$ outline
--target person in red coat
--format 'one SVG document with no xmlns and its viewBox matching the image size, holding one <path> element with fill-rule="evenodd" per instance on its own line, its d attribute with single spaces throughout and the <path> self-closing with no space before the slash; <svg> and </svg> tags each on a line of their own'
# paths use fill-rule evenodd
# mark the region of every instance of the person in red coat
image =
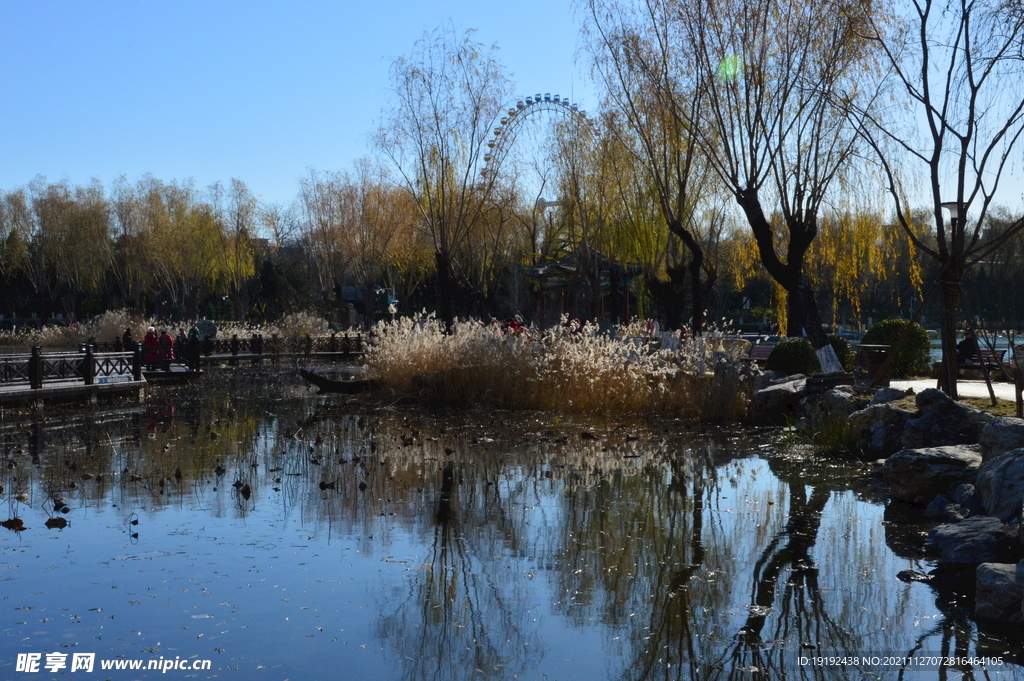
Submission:
<svg viewBox="0 0 1024 681">
<path fill-rule="evenodd" d="M 157 337 L 155 328 L 151 326 L 147 330 L 144 340 L 145 349 L 144 358 L 144 363 L 147 367 L 151 367 L 157 358 Z"/>
</svg>

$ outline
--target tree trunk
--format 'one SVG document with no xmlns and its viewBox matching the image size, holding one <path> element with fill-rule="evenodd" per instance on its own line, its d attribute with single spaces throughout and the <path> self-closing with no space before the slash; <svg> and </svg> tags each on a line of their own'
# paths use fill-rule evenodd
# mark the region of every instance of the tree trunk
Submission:
<svg viewBox="0 0 1024 681">
<path fill-rule="evenodd" d="M 439 313 L 447 334 L 454 329 L 454 305 L 455 285 L 449 257 L 437 250 L 435 257 L 438 281 Z"/>
<path fill-rule="evenodd" d="M 803 302 L 797 290 L 787 290 L 787 298 L 786 302 L 787 310 L 787 322 L 785 332 L 786 337 L 801 337 L 805 326 L 805 316 L 803 310 Z"/>
<path fill-rule="evenodd" d="M 813 346 L 823 373 L 836 373 L 844 370 L 823 329 L 813 292 L 808 286 L 801 284 L 798 288 L 798 293 L 802 301 L 802 310 L 804 314 L 804 328 Z"/>
<path fill-rule="evenodd" d="M 961 289 L 959 277 L 950 267 L 940 285 L 942 306 L 942 315 L 940 331 L 942 350 L 942 362 L 940 371 L 942 389 L 954 400 L 958 399 L 956 357 L 956 346 L 957 318 L 961 295 Z"/>
<path fill-rule="evenodd" d="M 645 282 L 648 290 L 655 303 L 664 328 L 668 330 L 677 330 L 682 322 L 682 315 L 686 300 L 686 289 L 685 284 L 686 270 L 681 264 L 667 266 L 666 271 L 669 278 L 667 282 L 653 277 L 647 277 Z"/>
<path fill-rule="evenodd" d="M 805 331 L 815 351 L 823 372 L 828 373 L 843 371 L 842 367 L 822 328 L 819 314 L 812 290 L 802 282 L 802 271 L 804 256 L 817 231 L 813 224 L 809 226 L 789 225 L 790 239 L 786 262 L 782 261 L 776 253 L 772 227 L 763 212 L 755 189 L 735 194 L 737 201 L 744 211 L 755 238 L 762 263 L 770 275 L 787 291 L 790 316 L 787 326 L 787 333 L 791 336 L 801 336 L 801 329 Z M 799 321 L 794 321 L 793 312 L 800 314 Z"/>
<path fill-rule="evenodd" d="M 701 283 L 700 274 L 704 261 L 703 249 L 700 244 L 680 222 L 676 221 L 669 224 L 670 231 L 681 239 L 692 256 L 688 267 L 690 278 L 690 283 L 693 313 L 692 318 L 692 333 L 696 336 L 702 336 L 704 325 L 704 289 Z"/>
</svg>

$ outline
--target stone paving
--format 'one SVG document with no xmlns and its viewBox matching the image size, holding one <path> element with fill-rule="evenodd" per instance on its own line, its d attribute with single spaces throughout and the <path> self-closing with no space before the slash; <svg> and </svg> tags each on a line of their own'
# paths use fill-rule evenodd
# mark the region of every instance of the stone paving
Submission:
<svg viewBox="0 0 1024 681">
<path fill-rule="evenodd" d="M 960 379 L 958 383 L 958 393 L 960 397 L 979 398 L 988 398 L 989 394 L 984 380 L 966 380 Z M 932 379 L 922 379 L 904 380 L 894 379 L 890 382 L 892 387 L 904 390 L 911 386 L 918 393 L 928 388 L 936 388 L 936 381 Z M 1013 383 L 993 381 L 992 384 L 996 397 L 1001 400 L 1014 401 L 1015 397 L 1014 387 Z"/>
</svg>

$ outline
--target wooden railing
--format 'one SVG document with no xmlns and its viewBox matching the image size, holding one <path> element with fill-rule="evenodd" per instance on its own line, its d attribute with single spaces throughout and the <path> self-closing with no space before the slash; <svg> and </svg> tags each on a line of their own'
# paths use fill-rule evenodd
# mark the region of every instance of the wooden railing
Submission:
<svg viewBox="0 0 1024 681">
<path fill-rule="evenodd" d="M 40 389 L 47 383 L 70 382 L 81 382 L 85 385 L 121 380 L 142 381 L 142 364 L 141 349 L 137 348 L 131 352 L 109 353 L 96 352 L 92 346 L 86 346 L 83 353 L 42 353 L 41 347 L 35 346 L 30 355 L 8 355 L 0 357 L 0 387 L 27 385 L 32 389 Z"/>
<path fill-rule="evenodd" d="M 296 355 L 311 355 L 321 353 L 360 354 L 363 350 L 363 339 L 361 334 L 344 333 L 325 336 L 281 337 L 274 335 L 267 338 L 258 333 L 248 338 L 241 338 L 236 335 L 229 338 L 208 339 L 200 342 L 202 354 L 208 356 L 216 354 L 231 355 L 245 354 Z M 125 350 L 120 340 L 95 342 L 91 344 L 95 352 L 105 353 L 120 352 Z M 79 351 L 84 352 L 87 344 L 82 344 Z M 179 354 L 179 349 L 175 347 L 175 355 Z"/>
</svg>

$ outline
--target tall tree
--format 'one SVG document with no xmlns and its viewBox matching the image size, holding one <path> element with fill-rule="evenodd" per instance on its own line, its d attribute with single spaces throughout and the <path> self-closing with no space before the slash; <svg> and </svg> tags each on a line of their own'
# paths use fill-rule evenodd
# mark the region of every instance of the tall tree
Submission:
<svg viewBox="0 0 1024 681">
<path fill-rule="evenodd" d="M 438 281 L 439 305 L 442 320 L 449 326 L 454 322 L 456 298 L 464 296 L 460 260 L 470 257 L 470 236 L 485 212 L 496 187 L 500 158 L 490 162 L 490 172 L 482 175 L 492 127 L 497 123 L 511 97 L 510 83 L 497 59 L 495 47 L 487 48 L 473 40 L 471 31 L 459 36 L 450 24 L 425 34 L 416 44 L 412 53 L 395 60 L 390 71 L 394 98 L 375 137 L 376 146 L 395 164 L 403 183 L 415 199 L 423 227 L 433 243 Z"/>
<path fill-rule="evenodd" d="M 808 334 L 825 372 L 842 370 L 823 330 L 814 294 L 804 277 L 804 257 L 818 230 L 818 216 L 832 189 L 854 158 L 856 135 L 849 118 L 852 100 L 859 94 L 872 44 L 862 36 L 854 11 L 861 0 L 689 0 L 666 0 L 674 3 L 669 16 L 682 23 L 678 38 L 690 46 L 688 71 L 703 99 L 700 116 L 690 126 L 709 164 L 730 191 L 744 213 L 756 241 L 762 265 L 788 295 L 788 335 Z M 786 231 L 780 235 L 768 215 L 778 213 Z"/>
<path fill-rule="evenodd" d="M 74 318 L 80 317 L 85 296 L 98 293 L 111 259 L 111 248 L 109 208 L 102 186 L 96 181 L 85 187 L 72 187 L 68 182 L 50 183 L 40 176 L 30 186 L 35 224 L 32 246 L 31 269 L 35 271 L 34 283 L 38 294 L 45 297 L 43 313 L 49 312 L 60 296 L 64 312 Z"/>
<path fill-rule="evenodd" d="M 705 284 L 701 274 L 714 279 L 694 216 L 699 195 L 708 191 L 702 184 L 696 139 L 691 132 L 691 124 L 700 118 L 700 91 L 688 90 L 680 75 L 686 70 L 683 56 L 689 48 L 680 40 L 679 23 L 672 20 L 679 8 L 673 3 L 651 0 L 634 6 L 606 0 L 590 0 L 588 28 L 593 39 L 590 44 L 596 69 L 606 86 L 610 101 L 626 121 L 634 157 L 648 175 L 657 204 L 670 233 L 681 240 L 690 255 L 688 269 L 693 314 L 692 321 L 693 332 L 698 336 L 703 332 Z"/>
<path fill-rule="evenodd" d="M 908 105 L 891 116 L 871 115 L 863 117 L 862 133 L 877 153 L 892 197 L 898 221 L 918 250 L 937 261 L 942 302 L 941 336 L 943 353 L 942 386 L 950 396 L 956 398 L 956 335 L 964 275 L 1024 228 L 1024 217 L 1010 222 L 1000 234 L 983 239 L 983 227 L 1007 165 L 1019 151 L 1024 125 L 1024 4 L 1014 1 L 966 0 L 904 0 L 897 4 L 901 20 L 885 23 L 869 15 L 862 15 L 862 34 L 880 46 L 897 99 Z M 936 242 L 927 243 L 913 230 L 913 219 L 906 207 L 909 196 L 917 196 L 915 179 L 925 177 L 924 195 L 934 218 Z M 951 207 L 951 218 L 947 223 L 942 205 Z"/>
<path fill-rule="evenodd" d="M 312 269 L 316 277 L 317 288 L 324 302 L 328 302 L 350 267 L 353 250 L 347 242 L 348 233 L 344 227 L 354 199 L 354 189 L 344 173 L 311 171 L 309 176 L 300 181 L 300 200 L 304 212 L 303 237 L 306 252 L 311 261 Z"/>
<path fill-rule="evenodd" d="M 16 303 L 12 298 L 13 280 L 27 268 L 29 253 L 29 244 L 32 232 L 32 217 L 31 208 L 27 194 L 22 188 L 11 192 L 0 192 L 0 281 L 3 285 L 4 294 L 0 298 L 0 305 L 5 305 L 4 309 L 15 312 Z"/>
</svg>

